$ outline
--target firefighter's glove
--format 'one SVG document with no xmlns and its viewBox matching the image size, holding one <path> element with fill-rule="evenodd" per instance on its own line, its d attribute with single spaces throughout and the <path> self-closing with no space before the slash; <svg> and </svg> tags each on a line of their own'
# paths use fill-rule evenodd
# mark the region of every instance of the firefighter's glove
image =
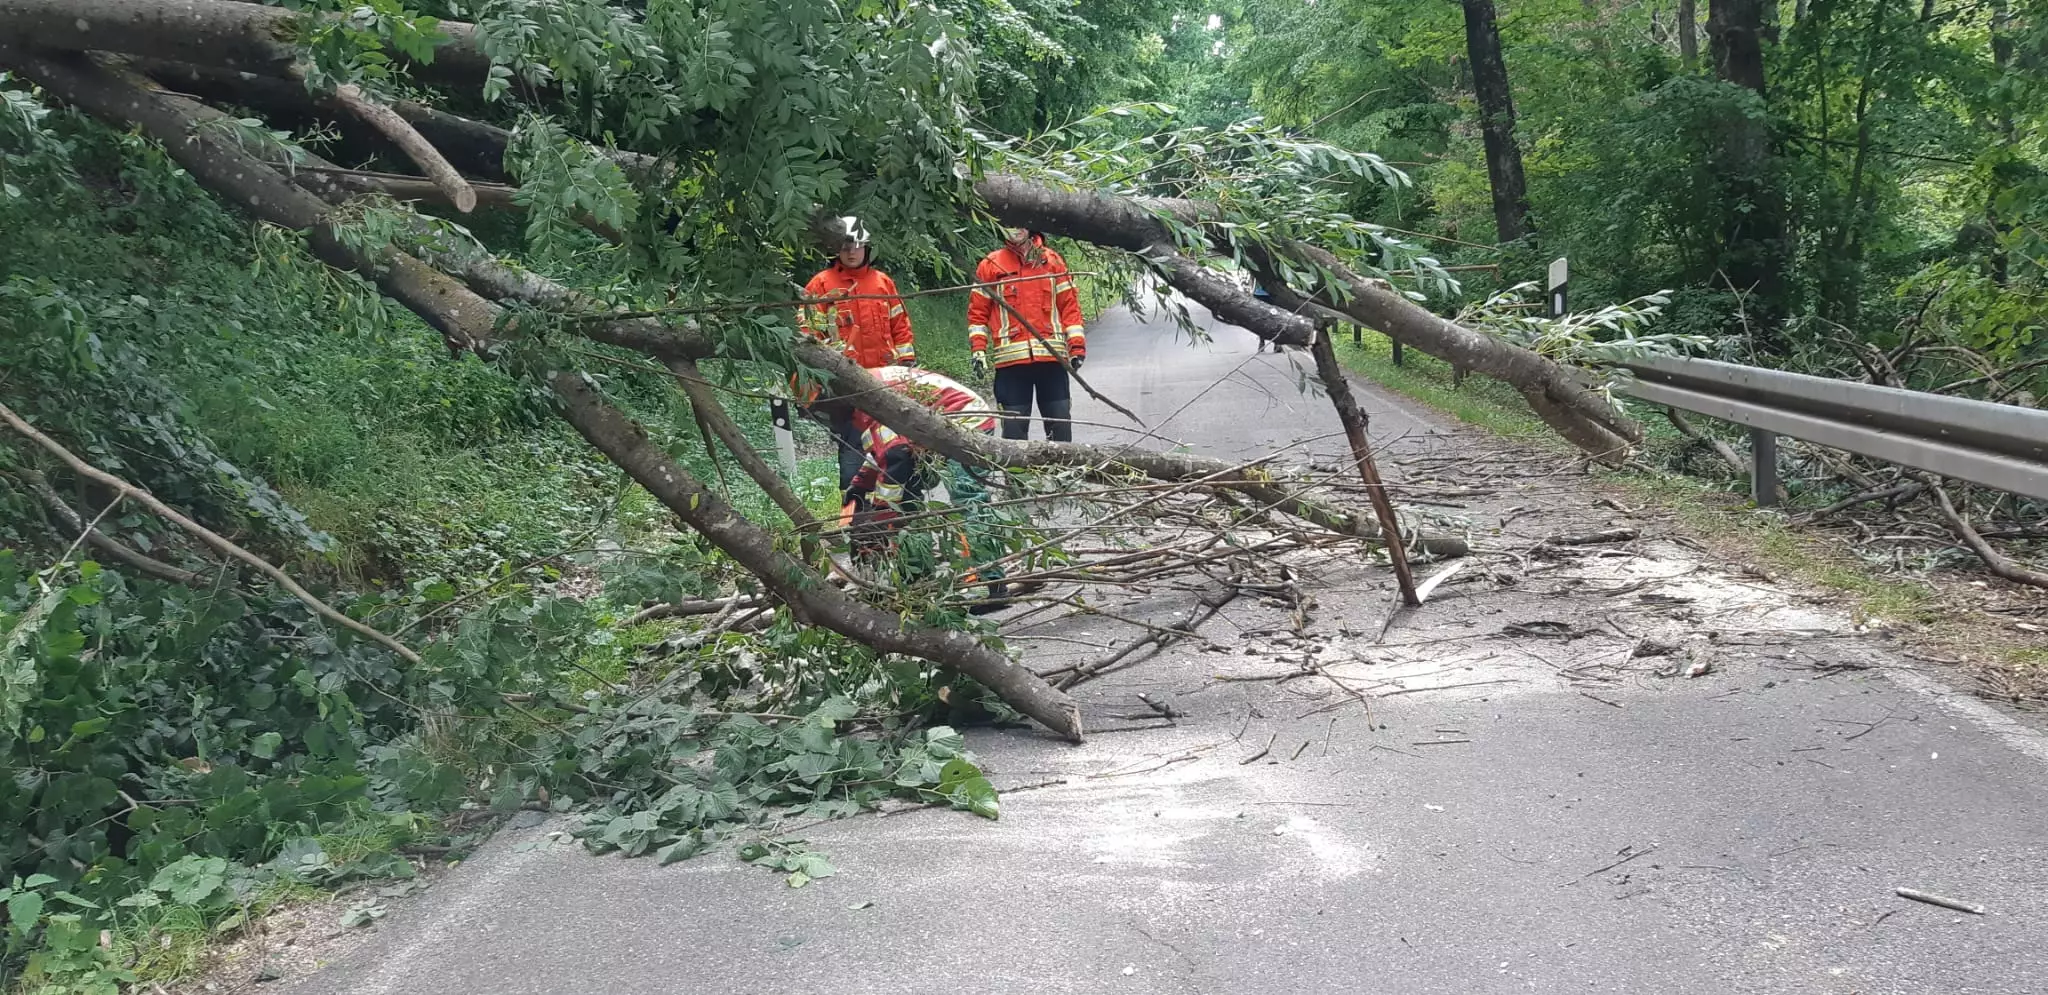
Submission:
<svg viewBox="0 0 2048 995">
<path fill-rule="evenodd" d="M 1073 355 L 1070 359 L 1070 367 L 1072 371 L 1078 373 L 1084 364 L 1085 356 L 1081 355 Z"/>
<path fill-rule="evenodd" d="M 985 351 L 974 351 L 971 357 L 971 367 L 973 375 L 977 378 L 986 378 L 989 374 L 989 366 Z"/>
</svg>

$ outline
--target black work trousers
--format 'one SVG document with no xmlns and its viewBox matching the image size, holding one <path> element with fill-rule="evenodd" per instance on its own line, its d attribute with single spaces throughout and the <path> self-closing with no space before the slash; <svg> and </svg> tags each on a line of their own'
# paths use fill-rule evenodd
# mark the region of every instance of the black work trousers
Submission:
<svg viewBox="0 0 2048 995">
<path fill-rule="evenodd" d="M 1029 435 L 1029 421 L 1035 399 L 1044 427 L 1045 438 L 1052 441 L 1072 442 L 1072 410 L 1070 378 L 1064 366 L 1054 359 L 999 367 L 994 374 L 994 395 L 1002 411 L 1001 434 L 1006 439 L 1026 439 Z"/>
<path fill-rule="evenodd" d="M 830 416 L 830 430 L 836 452 L 842 503 L 851 499 L 850 486 L 865 462 L 865 446 L 861 431 L 855 426 L 852 408 L 843 408 Z"/>
</svg>

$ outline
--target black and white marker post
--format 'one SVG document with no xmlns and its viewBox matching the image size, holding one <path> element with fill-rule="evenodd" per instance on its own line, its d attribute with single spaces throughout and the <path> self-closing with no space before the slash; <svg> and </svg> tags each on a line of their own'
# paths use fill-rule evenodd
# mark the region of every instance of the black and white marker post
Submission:
<svg viewBox="0 0 2048 995">
<path fill-rule="evenodd" d="M 777 397 L 769 399 L 771 421 L 776 435 L 779 451 L 787 479 L 794 481 L 797 474 L 794 437 L 790 401 L 786 398 Z"/>
<path fill-rule="evenodd" d="M 1568 299 L 1567 294 L 1568 266 L 1566 257 L 1560 257 L 1549 263 L 1548 274 L 1548 302 L 1549 316 L 1554 319 L 1563 317 L 1567 312 Z"/>
</svg>

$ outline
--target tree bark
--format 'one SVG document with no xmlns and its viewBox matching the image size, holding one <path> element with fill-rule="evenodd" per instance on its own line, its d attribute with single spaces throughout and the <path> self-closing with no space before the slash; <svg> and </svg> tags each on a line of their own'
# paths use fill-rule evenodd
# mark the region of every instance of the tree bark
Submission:
<svg viewBox="0 0 2048 995">
<path fill-rule="evenodd" d="M 1752 332 L 1768 347 L 1776 344 L 1779 323 L 1788 310 L 1786 273 L 1791 259 L 1783 194 L 1773 173 L 1772 141 L 1763 118 L 1744 116 L 1732 122 L 1716 157 L 1726 218 L 1723 224 L 1723 272 L 1732 289 L 1750 296 L 1748 312 Z M 1717 78 L 1766 96 L 1765 45 L 1776 0 L 1709 0 L 1708 32 Z"/>
<path fill-rule="evenodd" d="M 331 98 L 358 119 L 376 130 L 401 149 L 424 173 L 459 212 L 471 213 L 477 205 L 477 193 L 449 161 L 402 116 L 393 109 L 373 100 L 352 83 L 334 87 Z"/>
<path fill-rule="evenodd" d="M 1514 136 L 1516 117 L 1492 0 L 1462 0 L 1467 51 L 1478 108 L 1499 241 L 1516 241 L 1534 231 L 1528 217 L 1528 199 L 1521 155 Z"/>
<path fill-rule="evenodd" d="M 808 566 L 775 547 L 773 537 L 750 522 L 686 472 L 638 426 L 597 395 L 581 373 L 554 372 L 547 379 L 563 405 L 565 416 L 584 438 L 610 458 L 692 528 L 761 580 L 805 624 L 820 625 L 880 651 L 919 657 L 956 669 L 994 692 L 1022 712 L 1076 743 L 1084 737 L 1079 709 L 1071 700 L 1030 671 L 961 632 L 904 623 L 898 616 L 855 600 L 822 579 Z"/>
<path fill-rule="evenodd" d="M 1698 30 L 1696 0 L 1677 0 L 1676 26 L 1682 69 L 1689 74 L 1696 69 L 1698 62 Z"/>
<path fill-rule="evenodd" d="M 0 0 L 0 37 L 26 48 L 108 52 L 170 60 L 277 77 L 291 77 L 300 55 L 290 40 L 295 22 L 307 17 L 337 18 L 343 15 L 298 13 L 284 8 L 227 0 Z M 424 78 L 480 91 L 492 63 L 479 44 L 473 25 L 443 20 L 438 28 L 449 40 L 437 48 L 432 64 L 411 64 L 412 71 Z"/>
<path fill-rule="evenodd" d="M 1765 29 L 1766 8 L 1776 0 L 1709 0 L 1708 33 L 1717 77 L 1761 94 L 1765 92 L 1766 83 L 1763 44 Z"/>
</svg>

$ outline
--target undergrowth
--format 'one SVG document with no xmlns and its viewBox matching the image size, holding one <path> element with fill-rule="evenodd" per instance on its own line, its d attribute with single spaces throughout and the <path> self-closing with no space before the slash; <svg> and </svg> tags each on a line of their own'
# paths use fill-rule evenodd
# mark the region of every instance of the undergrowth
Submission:
<svg viewBox="0 0 2048 995">
<path fill-rule="evenodd" d="M 719 845 L 799 886 L 833 873 L 828 859 L 777 832 L 787 820 L 848 816 L 892 796 L 997 817 L 995 792 L 945 718 L 1013 716 L 973 685 L 784 618 L 704 637 L 675 622 L 622 624 L 644 604 L 748 592 L 746 577 L 689 535 L 560 421 L 542 391 L 474 358 L 449 359 L 437 334 L 362 282 L 316 263 L 298 239 L 227 215 L 148 144 L 83 125 L 69 135 L 82 180 L 0 205 L 0 391 L 8 405 L 79 454 L 292 571 L 335 606 L 418 648 L 422 664 L 407 667 L 113 494 L 74 482 L 52 458 L 10 434 L 0 438 L 0 769 L 0 992 L 100 992 L 174 982 L 200 969 L 218 939 L 277 905 L 356 881 L 414 879 L 418 849 L 460 848 L 519 808 L 573 814 L 590 849 L 679 859 Z M 689 407 L 660 379 L 603 367 L 620 402 L 745 512 L 773 521 L 766 500 L 733 464 L 712 465 Z M 203 579 L 188 587 L 102 561 L 35 486 L 40 480 L 111 539 Z M 919 303 L 920 342 L 931 365 L 965 377 L 964 296 Z M 729 407 L 759 449 L 774 452 L 764 404 L 750 399 Z M 797 474 L 806 496 L 831 501 L 832 462 L 808 457 Z M 341 925 L 363 925 L 382 912 L 372 901 L 349 909 Z"/>
</svg>

